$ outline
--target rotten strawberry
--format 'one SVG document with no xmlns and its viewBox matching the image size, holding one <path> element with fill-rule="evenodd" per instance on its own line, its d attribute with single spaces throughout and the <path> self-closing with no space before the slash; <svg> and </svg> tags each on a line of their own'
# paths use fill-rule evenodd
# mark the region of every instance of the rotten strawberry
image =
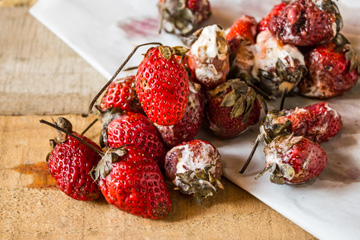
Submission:
<svg viewBox="0 0 360 240">
<path fill-rule="evenodd" d="M 261 108 L 261 97 L 254 90 L 239 79 L 232 79 L 220 85 L 213 90 L 208 92 L 208 102 L 206 108 L 207 119 L 209 123 L 210 128 L 218 138 L 231 138 L 239 135 L 251 126 L 256 124 L 259 120 Z"/>
<path fill-rule="evenodd" d="M 233 78 L 239 77 L 244 78 L 243 75 L 250 76 L 252 69 L 254 65 L 253 46 L 255 44 L 256 30 L 257 23 L 255 18 L 245 15 L 234 22 L 228 33 L 226 37 L 230 47 L 231 52 L 230 59 L 230 71 L 229 75 Z"/>
<path fill-rule="evenodd" d="M 268 15 L 263 18 L 262 19 L 258 24 L 257 29 L 259 34 L 262 31 L 268 30 L 269 23 L 272 18 L 279 15 L 286 6 L 287 6 L 288 2 L 283 1 L 283 2 L 274 6 Z"/>
<path fill-rule="evenodd" d="M 270 173 L 270 181 L 277 184 L 298 184 L 305 183 L 319 176 L 326 166 L 327 158 L 326 153 L 320 145 L 302 136 L 284 135 L 286 136 L 278 136 L 264 148 L 266 159 L 266 168 L 255 178 L 259 177 L 269 170 Z"/>
<path fill-rule="evenodd" d="M 226 81 L 226 77 L 229 72 L 229 46 L 226 40 L 226 36 L 224 30 L 217 25 L 212 25 L 204 28 L 196 32 L 195 34 L 197 37 L 196 41 L 192 45 L 189 54 L 189 67 L 196 77 L 196 81 L 206 88 L 212 89 Z"/>
<path fill-rule="evenodd" d="M 268 28 L 275 36 L 285 44 L 290 44 L 300 46 L 312 46 L 322 44 L 330 41 L 339 32 L 343 25 L 342 18 L 338 8 L 334 1 L 330 0 L 293 0 L 280 12 L 280 14 L 271 18 Z"/>
<path fill-rule="evenodd" d="M 260 129 L 261 134 L 267 144 L 278 135 L 284 135 L 292 133 L 296 136 L 303 136 L 317 143 L 321 143 L 329 141 L 332 138 L 341 130 L 342 126 L 341 116 L 337 111 L 330 107 L 328 103 L 324 102 L 322 102 L 308 106 L 304 108 L 297 108 L 288 110 L 276 111 L 272 111 L 268 113 Z"/>
<path fill-rule="evenodd" d="M 217 192 L 217 188 L 223 189 L 220 179 L 222 175 L 222 167 L 221 156 L 215 147 L 211 144 L 202 140 L 194 140 L 187 142 L 185 142 L 173 148 L 167 153 L 165 161 L 165 170 L 167 177 L 171 180 L 178 190 L 187 195 L 193 195 L 198 203 L 201 203 L 203 199 L 213 195 L 213 192 Z"/>
<path fill-rule="evenodd" d="M 250 16 L 245 15 L 240 18 L 234 22 L 226 36 L 226 39 L 228 42 L 232 51 L 235 52 L 239 44 L 242 40 L 245 40 L 250 42 L 250 44 L 254 44 L 255 42 L 257 22 L 256 22 L 255 18 Z"/>
<path fill-rule="evenodd" d="M 324 102 L 320 102 L 303 108 L 298 108 L 279 111 L 275 110 L 268 112 L 260 127 L 260 133 L 257 138 L 254 146 L 246 162 L 239 173 L 244 173 L 253 156 L 260 141 L 264 140 L 267 145 L 276 137 L 292 134 L 295 136 L 303 136 L 306 138 L 319 144 L 328 141 L 339 133 L 342 128 L 342 122 L 340 114 L 337 111 L 330 107 L 328 103 Z"/>
<path fill-rule="evenodd" d="M 299 89 L 301 94 L 308 97 L 323 98 L 321 99 L 335 97 L 343 94 L 350 90 L 358 81 L 360 74 L 360 61 L 357 52 L 352 48 L 350 43 L 342 34 L 338 34 L 333 40 L 332 42 L 317 47 L 308 53 L 305 58 L 306 65 L 309 71 L 308 75 L 299 83 Z"/>
<path fill-rule="evenodd" d="M 186 35 L 193 31 L 203 22 L 209 18 L 211 13 L 210 4 L 208 0 L 160 0 L 158 4 L 158 8 L 161 15 L 160 31 L 163 29 L 169 33 L 181 35 Z"/>
<path fill-rule="evenodd" d="M 304 57 L 300 51 L 295 46 L 284 44 L 273 36 L 268 30 L 259 33 L 257 37 L 257 42 L 254 46 L 254 66 L 252 71 L 252 75 L 257 81 L 257 83 L 263 90 L 271 95 L 278 96 L 291 91 L 294 89 L 303 77 L 306 72 Z"/>
</svg>

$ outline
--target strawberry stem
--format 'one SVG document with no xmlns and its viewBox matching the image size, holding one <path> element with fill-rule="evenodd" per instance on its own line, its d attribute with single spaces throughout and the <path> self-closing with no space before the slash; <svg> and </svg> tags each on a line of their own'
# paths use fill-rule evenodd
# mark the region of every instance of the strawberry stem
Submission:
<svg viewBox="0 0 360 240">
<path fill-rule="evenodd" d="M 56 125 L 44 120 L 40 120 L 40 123 L 42 123 L 52 127 L 68 135 L 69 135 L 82 143 L 89 147 L 96 152 L 101 156 L 103 157 L 104 155 L 104 153 L 85 141 L 78 137 L 66 130 Z"/>
<path fill-rule="evenodd" d="M 163 27 L 163 23 L 165 14 L 165 9 L 164 4 L 165 3 L 161 4 L 161 17 L 159 25 L 158 34 L 162 34 L 161 33 Z"/>
<path fill-rule="evenodd" d="M 287 91 L 284 91 L 282 95 L 281 103 L 280 106 L 279 111 L 283 110 L 284 105 L 286 96 L 287 95 Z"/>
<path fill-rule="evenodd" d="M 129 71 L 138 69 L 138 66 L 132 66 L 134 67 L 129 67 L 123 70 L 124 71 Z"/>
<path fill-rule="evenodd" d="M 138 45 L 137 45 L 129 55 L 111 78 L 103 87 L 94 98 L 90 104 L 88 112 L 91 113 L 92 113 L 92 109 L 95 103 L 100 96 L 107 88 L 111 83 L 117 76 L 124 67 L 134 54 L 137 50 L 139 48 L 143 46 L 150 45 L 158 45 L 162 46 L 162 43 L 158 42 L 149 42 L 151 43 L 146 43 Z"/>
<path fill-rule="evenodd" d="M 260 142 L 260 137 L 257 137 L 256 142 L 255 140 L 255 145 L 254 145 L 250 154 L 251 155 L 249 155 L 247 160 L 242 168 L 239 173 L 242 174 L 244 173 L 252 159 L 255 152 Z"/>
<path fill-rule="evenodd" d="M 81 134 L 82 135 L 83 135 L 95 124 L 98 120 L 99 119 L 95 119 L 86 129 L 85 128 Z"/>
</svg>

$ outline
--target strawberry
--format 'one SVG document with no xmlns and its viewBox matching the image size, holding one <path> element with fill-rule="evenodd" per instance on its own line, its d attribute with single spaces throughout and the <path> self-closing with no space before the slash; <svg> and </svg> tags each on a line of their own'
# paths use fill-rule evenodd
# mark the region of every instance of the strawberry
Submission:
<svg viewBox="0 0 360 240">
<path fill-rule="evenodd" d="M 263 31 L 268 30 L 269 23 L 272 18 L 279 15 L 282 11 L 288 4 L 287 2 L 281 2 L 281 3 L 274 6 L 268 15 L 263 18 L 258 24 L 257 28 L 258 32 L 259 32 Z"/>
<path fill-rule="evenodd" d="M 239 19 L 234 22 L 226 36 L 226 40 L 227 40 L 230 46 L 232 52 L 236 52 L 237 47 L 241 44 L 239 43 L 244 40 L 249 42 L 250 44 L 254 44 L 255 42 L 256 31 L 257 23 L 254 17 L 253 17 L 245 15 Z"/>
<path fill-rule="evenodd" d="M 326 166 L 327 158 L 326 153 L 320 145 L 308 139 L 301 136 L 285 135 L 287 136 L 279 136 L 266 146 L 264 150 L 266 158 L 266 168 L 255 178 L 257 178 L 269 170 L 271 174 L 270 177 L 271 182 L 278 184 L 298 184 L 307 182 L 319 176 Z"/>
<path fill-rule="evenodd" d="M 343 25 L 342 18 L 338 8 L 334 1 L 330 0 L 294 0 L 289 3 L 280 13 L 279 15 L 272 17 L 268 26 L 269 30 L 280 40 L 285 44 L 288 44 L 300 46 L 312 46 L 321 44 L 331 41 L 341 29 Z"/>
<path fill-rule="evenodd" d="M 161 135 L 166 145 L 171 148 L 183 142 L 189 141 L 193 139 L 196 135 L 200 129 L 203 121 L 204 115 L 204 105 L 203 96 L 201 92 L 201 86 L 198 84 L 190 82 L 189 84 L 190 88 L 190 92 L 188 102 L 185 111 L 184 117 L 177 124 L 169 126 L 164 126 L 155 124 Z"/>
<path fill-rule="evenodd" d="M 257 79 L 260 88 L 271 95 L 278 96 L 284 93 L 292 91 L 297 85 L 307 71 L 305 65 L 304 57 L 300 51 L 295 46 L 284 44 L 273 36 L 268 30 L 259 33 L 257 37 L 257 42 L 254 46 L 253 50 L 254 60 L 254 66 L 252 70 L 252 74 L 253 78 Z"/>
<path fill-rule="evenodd" d="M 211 13 L 210 4 L 208 0 L 160 0 L 158 4 L 158 9 L 161 14 L 161 18 L 160 31 L 164 28 L 166 32 L 174 34 L 185 35 L 195 30 L 199 25 L 210 17 Z M 165 23 L 163 27 L 163 21 Z"/>
<path fill-rule="evenodd" d="M 89 173 L 93 167 L 97 165 L 101 158 L 96 151 L 79 141 L 73 137 L 66 134 L 60 134 L 59 137 L 49 140 L 53 148 L 47 159 L 47 163 L 50 173 L 55 179 L 59 188 L 67 195 L 76 200 L 87 201 L 94 200 L 100 197 L 101 193 L 96 183 L 92 179 Z M 101 151 L 100 147 L 98 146 L 92 141 L 84 136 L 72 131 L 72 125 L 66 118 L 58 118 L 56 125 L 66 129 L 74 135 L 81 139 L 100 151 Z"/>
<path fill-rule="evenodd" d="M 146 114 L 152 122 L 162 125 L 173 125 L 179 122 L 182 118 L 184 114 L 189 94 L 189 89 L 188 74 L 182 65 L 178 63 L 174 55 L 175 54 L 182 54 L 186 51 L 180 48 L 172 48 L 165 46 L 159 46 L 149 49 L 147 52 L 144 59 L 138 68 L 138 71 L 136 77 L 136 91 L 140 102 Z"/>
<path fill-rule="evenodd" d="M 212 25 L 204 28 L 196 32 L 197 39 L 193 43 L 190 50 L 188 63 L 191 70 L 194 74 L 196 78 L 196 81 L 206 88 L 214 88 L 222 83 L 226 81 L 226 77 L 229 72 L 229 47 L 227 42 L 225 33 L 223 29 L 217 25 Z"/>
<path fill-rule="evenodd" d="M 180 191 L 185 194 L 193 195 L 198 203 L 201 203 L 202 199 L 213 195 L 213 191 L 217 192 L 217 187 L 224 189 L 219 179 L 222 177 L 222 167 L 221 156 L 215 147 L 211 144 L 202 140 L 193 140 L 188 142 L 185 142 L 173 148 L 167 153 L 165 161 L 165 171 L 167 176 Z"/>
<path fill-rule="evenodd" d="M 340 114 L 330 107 L 328 103 L 324 102 L 321 102 L 316 104 L 308 106 L 304 108 L 299 108 L 288 110 L 276 111 L 272 111 L 268 113 L 260 129 L 262 135 L 267 143 L 271 142 L 276 136 L 293 133 L 296 136 L 303 136 L 317 143 L 321 143 L 329 141 L 332 138 L 342 129 L 342 123 Z"/>
<path fill-rule="evenodd" d="M 124 78 L 118 79 L 114 81 L 110 84 L 101 100 L 100 108 L 105 111 L 107 109 L 115 107 L 116 108 L 120 108 L 124 110 L 134 112 L 143 113 L 141 105 L 137 97 L 135 87 L 135 76 L 129 76 Z"/>
<path fill-rule="evenodd" d="M 53 127 L 78 141 L 96 153 L 102 159 L 89 171 L 89 175 L 92 179 L 91 183 L 97 186 L 94 182 L 98 182 L 101 191 L 108 202 L 113 205 L 126 212 L 146 218 L 157 219 L 165 217 L 171 211 L 171 205 L 170 196 L 159 168 L 154 160 L 144 152 L 135 146 L 123 146 L 119 148 L 113 148 L 107 149 L 106 153 L 102 152 L 99 148 L 92 143 L 89 143 L 77 134 L 71 132 L 71 126 L 66 122 L 63 128 L 42 120 L 40 122 Z M 77 182 L 83 182 L 84 175 Z M 85 167 L 88 168 L 90 164 L 85 163 Z M 81 188 L 85 188 L 82 184 Z"/>
<path fill-rule="evenodd" d="M 295 136 L 302 136 L 318 144 L 329 141 L 333 137 L 338 134 L 342 127 L 342 123 L 340 114 L 329 106 L 326 102 L 317 103 L 317 104 L 310 105 L 304 108 L 299 108 L 277 111 L 275 110 L 268 112 L 260 127 L 260 133 L 257 138 L 254 146 L 246 162 L 239 173 L 244 173 L 253 156 L 260 141 L 264 140 L 267 145 L 276 137 L 291 134 Z"/>
<path fill-rule="evenodd" d="M 126 146 L 115 149 L 109 149 L 100 162 L 92 172 L 92 175 L 99 185 L 100 189 L 104 196 L 107 202 L 126 212 L 146 218 L 155 219 L 163 218 L 171 211 L 171 202 L 169 193 L 160 170 L 153 158 L 135 146 Z"/>
<path fill-rule="evenodd" d="M 305 58 L 306 65 L 309 70 L 309 74 L 299 83 L 299 89 L 301 94 L 308 97 L 325 98 L 329 98 L 341 95 L 350 90 L 358 81 L 360 74 L 360 60 L 355 50 L 353 50 L 350 43 L 343 35 L 339 34 L 333 39 L 333 41 L 317 47 L 308 53 Z"/>
<path fill-rule="evenodd" d="M 230 72 L 228 77 L 233 78 L 238 78 L 238 77 L 242 79 L 246 78 L 250 78 L 251 71 L 254 65 L 253 46 L 255 44 L 256 28 L 256 20 L 252 17 L 244 15 L 244 16 L 237 20 L 235 22 L 230 29 L 226 37 L 230 47 L 231 52 L 230 61 Z"/>
<path fill-rule="evenodd" d="M 158 163 L 161 168 L 163 167 L 166 150 L 160 135 L 153 123 L 145 116 L 139 113 L 128 112 L 116 109 L 111 109 L 110 111 L 102 112 L 102 123 L 103 127 L 101 133 L 101 142 L 104 142 L 104 145 L 113 148 L 118 148 L 125 145 L 134 145 L 141 149 Z"/>
<path fill-rule="evenodd" d="M 208 92 L 208 101 L 206 109 L 207 118 L 209 122 L 210 128 L 219 138 L 229 138 L 236 137 L 249 128 L 249 126 L 256 124 L 259 120 L 261 107 L 260 102 L 261 98 L 252 88 L 248 87 L 245 83 L 238 79 L 232 79 L 220 85 L 213 90 Z"/>
</svg>

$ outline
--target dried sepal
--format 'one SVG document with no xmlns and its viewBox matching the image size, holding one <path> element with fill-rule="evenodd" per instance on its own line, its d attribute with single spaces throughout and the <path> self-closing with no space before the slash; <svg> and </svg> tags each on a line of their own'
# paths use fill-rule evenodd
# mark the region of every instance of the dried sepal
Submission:
<svg viewBox="0 0 360 240">
<path fill-rule="evenodd" d="M 185 54 L 191 49 L 181 46 L 174 46 L 176 47 L 172 47 L 173 51 L 173 54 L 176 55 L 181 56 L 185 56 Z"/>
<path fill-rule="evenodd" d="M 112 164 L 120 160 L 120 157 L 122 157 L 126 155 L 127 151 L 124 146 L 119 148 L 113 149 L 108 149 L 108 150 L 104 155 L 97 165 L 93 167 L 93 168 L 89 173 L 93 180 L 96 181 L 100 178 L 104 178 L 111 172 L 112 168 Z"/>
<path fill-rule="evenodd" d="M 337 32 L 339 32 L 343 27 L 343 20 L 338 7 L 333 0 L 323 0 L 321 1 L 317 1 L 317 4 L 316 4 L 319 9 L 324 10 L 335 15 L 335 21 L 337 28 Z"/>
<path fill-rule="evenodd" d="M 277 184 L 284 184 L 285 180 L 291 180 L 295 175 L 295 171 L 293 167 L 287 163 L 284 163 L 281 161 L 276 162 L 268 163 L 262 172 L 261 172 L 254 178 L 257 179 L 262 176 L 266 171 L 271 173 L 270 177 L 270 181 Z M 270 143 L 265 147 L 264 152 L 266 156 L 275 154 L 275 158 L 281 159 L 281 156 L 287 152 L 296 144 L 304 138 L 301 136 L 295 136 L 292 134 L 285 136 L 278 136 Z"/>
<path fill-rule="evenodd" d="M 251 111 L 256 98 L 259 98 L 260 96 L 256 94 L 256 92 L 243 81 L 239 79 L 232 79 L 218 86 L 214 89 L 209 92 L 210 96 L 214 97 L 223 94 L 228 91 L 225 95 L 220 105 L 222 107 L 232 107 L 230 118 L 234 118 L 238 117 L 243 114 L 245 118 L 244 122 L 246 122 Z M 230 92 L 229 90 L 230 87 Z"/>
<path fill-rule="evenodd" d="M 349 72 L 351 72 L 355 70 L 357 67 L 357 71 L 359 75 L 360 73 L 360 61 L 359 56 L 356 50 L 352 48 L 351 43 L 345 36 L 340 33 L 338 33 L 332 41 L 336 44 L 335 52 L 344 52 L 346 60 L 350 62 Z"/>
<path fill-rule="evenodd" d="M 171 48 L 168 46 L 159 46 L 159 49 L 161 54 L 165 59 L 170 60 L 173 52 Z"/>
<path fill-rule="evenodd" d="M 166 0 L 159 3 L 158 7 L 162 17 L 161 22 L 161 29 L 162 27 L 162 21 L 165 21 L 171 25 L 170 29 L 163 28 L 168 33 L 177 34 L 178 31 L 180 35 L 185 35 L 189 33 L 193 30 L 196 23 L 196 19 L 193 13 L 190 9 L 186 8 L 186 0 Z"/>
<path fill-rule="evenodd" d="M 200 204 L 202 200 L 208 197 L 213 196 L 213 192 L 218 192 L 217 187 L 224 189 L 224 188 L 219 179 L 217 179 L 211 174 L 210 169 L 216 166 L 210 164 L 205 166 L 204 169 L 200 169 L 193 171 L 189 170 L 182 173 L 177 173 L 176 176 L 179 182 L 176 190 L 179 190 L 185 194 L 192 195 L 194 196 L 196 201 Z"/>
<path fill-rule="evenodd" d="M 261 125 L 260 129 L 262 136 L 262 137 L 267 144 L 271 142 L 272 140 L 278 136 L 280 136 L 287 135 L 291 133 L 290 129 L 291 125 L 291 121 L 287 120 L 286 122 L 281 124 L 279 123 L 273 124 L 273 120 L 277 118 L 285 115 L 285 111 L 279 111 L 276 110 L 268 112 Z"/>
<path fill-rule="evenodd" d="M 237 101 L 237 96 L 235 91 L 233 89 L 232 91 L 225 95 L 225 96 L 220 106 L 223 107 L 229 107 L 234 106 L 234 105 Z"/>
<path fill-rule="evenodd" d="M 290 71 L 280 59 L 278 59 L 275 66 L 275 72 L 271 72 L 261 69 L 258 70 L 258 79 L 264 84 L 268 91 L 269 91 L 274 95 L 278 95 L 279 93 L 290 92 L 296 87 L 301 80 L 303 76 L 307 74 L 307 69 L 304 65 L 300 65 L 296 70 Z"/>
<path fill-rule="evenodd" d="M 238 99 L 234 105 L 232 110 L 231 113 L 231 118 L 235 118 L 239 116 L 244 113 L 245 109 L 245 98 L 247 98 L 243 95 L 241 95 L 239 99 Z"/>
</svg>

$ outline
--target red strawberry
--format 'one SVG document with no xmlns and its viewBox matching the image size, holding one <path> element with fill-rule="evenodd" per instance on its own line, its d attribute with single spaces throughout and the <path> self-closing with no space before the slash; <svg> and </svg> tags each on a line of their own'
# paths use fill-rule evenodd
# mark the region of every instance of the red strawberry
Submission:
<svg viewBox="0 0 360 240">
<path fill-rule="evenodd" d="M 181 192 L 185 194 L 194 195 L 195 199 L 199 202 L 204 198 L 213 195 L 213 191 L 217 191 L 216 187 L 224 188 L 219 180 L 222 175 L 222 167 L 221 156 L 215 147 L 206 141 L 200 140 L 193 140 L 188 142 L 185 142 L 171 149 L 166 155 L 165 166 L 166 175 Z"/>
<path fill-rule="evenodd" d="M 226 40 L 227 40 L 231 48 L 232 52 L 236 52 L 236 50 L 242 40 L 246 40 L 247 41 L 251 43 L 249 44 L 254 44 L 255 42 L 256 31 L 257 23 L 254 17 L 253 17 L 245 15 L 239 19 L 234 22 L 226 36 Z"/>
<path fill-rule="evenodd" d="M 342 126 L 341 116 L 325 102 L 321 102 L 304 108 L 297 108 L 294 110 L 273 111 L 268 113 L 260 129 L 267 143 L 268 143 L 277 136 L 292 133 L 296 136 L 303 136 L 317 143 L 321 143 L 326 142 L 332 138 L 341 130 Z"/>
<path fill-rule="evenodd" d="M 141 149 L 158 163 L 161 168 L 163 167 L 166 150 L 158 131 L 150 120 L 142 114 L 123 111 L 118 112 L 106 112 L 102 114 L 103 128 L 101 134 L 106 146 L 113 148 L 118 148 L 125 145 L 133 145 Z"/>
<path fill-rule="evenodd" d="M 100 188 L 107 202 L 126 212 L 146 218 L 157 219 L 163 218 L 171 211 L 171 202 L 169 193 L 162 175 L 159 168 L 153 159 L 139 148 L 135 146 L 127 146 L 116 149 L 110 149 L 92 173 L 93 177 L 97 180 Z"/>
<path fill-rule="evenodd" d="M 139 101 L 136 94 L 135 87 L 135 76 L 129 76 L 124 78 L 118 79 L 113 81 L 109 86 L 101 101 L 100 108 L 105 111 L 107 109 L 115 107 L 116 108 L 120 108 L 124 110 L 134 112 L 143 113 L 143 110 Z"/>
<path fill-rule="evenodd" d="M 234 80 L 229 80 L 208 93 L 208 101 L 206 109 L 207 118 L 210 124 L 210 128 L 215 134 L 217 136 L 221 138 L 229 138 L 236 137 L 249 128 L 249 126 L 256 124 L 259 120 L 261 107 L 260 103 L 258 99 L 261 99 L 252 88 L 248 87 L 245 83 L 238 79 L 232 79 Z"/>
<path fill-rule="evenodd" d="M 90 143 L 77 134 L 71 133 L 71 125 L 67 122 L 63 124 L 67 129 L 61 128 L 48 122 L 41 120 L 40 122 L 51 126 L 71 137 L 75 139 L 96 153 L 101 159 L 98 163 L 94 165 L 89 173 L 91 177 L 91 183 L 97 187 L 95 182 L 98 181 L 100 189 L 108 202 L 113 205 L 126 212 L 146 218 L 157 219 L 165 217 L 171 209 L 171 203 L 168 191 L 159 168 L 154 160 L 141 150 L 135 146 L 124 146 L 120 148 L 108 149 L 105 154 L 95 145 L 91 141 Z M 76 180 L 84 184 L 83 176 L 82 176 Z M 90 164 L 86 162 L 85 165 L 87 171 Z M 80 188 L 87 190 L 83 184 Z M 76 146 L 80 150 L 84 150 L 82 147 Z M 82 151 L 75 153 L 81 155 Z M 70 177 L 64 180 L 69 181 Z M 75 170 L 71 168 L 70 172 Z M 100 192 L 98 187 L 96 191 Z"/>
<path fill-rule="evenodd" d="M 187 73 L 183 66 L 176 61 L 174 53 L 178 50 L 165 46 L 160 46 L 149 49 L 138 69 L 136 77 L 136 91 L 140 102 L 146 114 L 151 121 L 160 125 L 173 125 L 179 122 L 182 118 L 184 114 L 189 94 L 189 86 Z"/>
<path fill-rule="evenodd" d="M 309 74 L 299 83 L 299 88 L 302 95 L 310 97 L 323 98 L 329 98 L 341 95 L 350 90 L 358 81 L 360 74 L 360 61 L 356 51 L 352 49 L 349 41 L 342 35 L 338 34 L 336 38 L 332 42 L 317 47 L 308 53 L 305 58 L 306 65 L 309 70 Z"/>
<path fill-rule="evenodd" d="M 162 16 L 161 23 L 161 28 L 163 27 L 166 32 L 181 35 L 185 35 L 191 32 L 197 28 L 199 24 L 203 22 L 208 19 L 211 13 L 210 4 L 208 0 L 160 0 L 158 4 L 158 9 Z M 162 22 L 164 21 L 164 27 Z"/>
<path fill-rule="evenodd" d="M 184 117 L 177 124 L 169 126 L 163 126 L 155 124 L 161 135 L 164 141 L 168 147 L 173 147 L 183 142 L 189 141 L 193 139 L 196 135 L 200 129 L 203 121 L 204 115 L 204 105 L 203 96 L 201 92 L 201 86 L 190 82 L 190 92 L 187 106 L 186 107 Z"/>
<path fill-rule="evenodd" d="M 224 30 L 217 25 L 212 25 L 204 28 L 196 32 L 197 39 L 191 46 L 189 54 L 189 61 L 188 63 L 191 70 L 194 74 L 197 81 L 202 85 L 207 88 L 214 88 L 222 83 L 226 81 L 226 77 L 229 72 L 229 48 Z"/>
<path fill-rule="evenodd" d="M 59 188 L 67 195 L 77 200 L 87 201 L 94 200 L 100 197 L 101 193 L 96 183 L 92 179 L 89 173 L 93 167 L 97 165 L 101 158 L 98 153 L 88 146 L 85 145 L 71 136 L 64 134 L 60 134 L 60 136 L 50 141 L 53 147 L 53 148 L 47 159 L 47 163 L 50 173 L 55 179 Z M 57 122 L 57 126 L 64 128 L 100 151 L 102 150 L 93 142 L 89 139 L 75 132 L 72 132 L 72 125 L 66 118 L 58 118 Z"/>
<path fill-rule="evenodd" d="M 257 178 L 267 171 L 271 172 L 270 178 L 271 182 L 278 184 L 298 184 L 307 182 L 319 176 L 326 166 L 327 158 L 326 153 L 320 145 L 311 141 L 301 136 L 285 135 L 287 136 L 279 136 L 266 146 L 264 150 L 266 158 L 266 169 L 255 178 Z"/>
<path fill-rule="evenodd" d="M 281 2 L 280 4 L 275 5 L 268 15 L 263 18 L 259 23 L 257 27 L 259 33 L 260 32 L 268 29 L 269 23 L 272 18 L 279 15 L 282 11 L 287 5 L 289 3 L 285 2 Z"/>
<path fill-rule="evenodd" d="M 341 16 L 338 8 L 334 1 L 330 0 L 323 0 L 319 1 L 309 0 L 294 0 L 289 3 L 281 12 L 278 16 L 274 16 L 270 21 L 268 28 L 275 36 L 285 44 L 288 44 L 300 46 L 312 46 L 329 42 L 339 32 L 343 25 Z"/>
</svg>

